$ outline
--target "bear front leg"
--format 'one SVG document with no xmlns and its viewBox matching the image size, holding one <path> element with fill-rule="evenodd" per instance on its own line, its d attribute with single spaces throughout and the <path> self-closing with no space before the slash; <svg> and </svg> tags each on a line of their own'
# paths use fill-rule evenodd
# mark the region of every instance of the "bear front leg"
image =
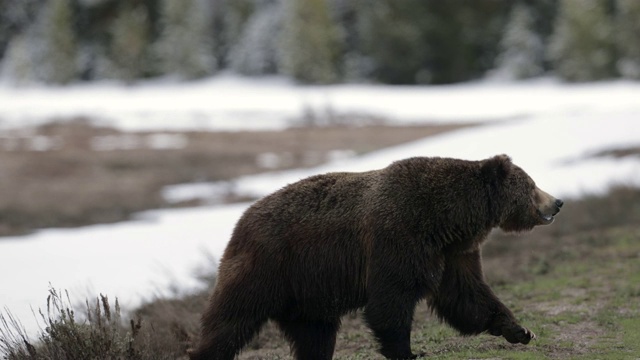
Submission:
<svg viewBox="0 0 640 360">
<path fill-rule="evenodd" d="M 368 303 L 365 309 L 365 319 L 368 325 L 371 329 L 380 346 L 379 352 L 387 359 L 414 359 L 418 356 L 411 352 L 410 339 L 411 326 L 414 306 L 409 304 L 391 303 L 382 303 L 378 301 L 374 301 Z"/>
<path fill-rule="evenodd" d="M 340 319 L 327 319 L 324 321 L 296 321 L 278 320 L 277 323 L 291 344 L 296 360 L 331 360 L 333 355 L 336 341 L 337 332 L 340 326 Z"/>
<path fill-rule="evenodd" d="M 380 346 L 379 352 L 387 359 L 414 359 L 418 356 L 411 352 L 410 340 L 411 328 L 415 308 L 417 301 L 415 292 L 402 285 L 395 277 L 387 273 L 378 272 L 377 274 L 372 274 L 370 280 L 369 298 L 365 307 L 364 316 L 367 324 L 372 331 Z"/>
<path fill-rule="evenodd" d="M 445 262 L 445 267 L 441 282 L 437 292 L 430 300 L 431 305 L 442 319 L 455 328 L 464 335 L 473 335 L 486 332 L 496 336 L 503 336 L 508 342 L 526 344 L 536 337 L 534 333 L 519 325 L 512 313 L 496 296 L 485 281 L 482 271 L 480 254 L 479 249 L 471 252 L 454 254 L 447 256 Z"/>
</svg>

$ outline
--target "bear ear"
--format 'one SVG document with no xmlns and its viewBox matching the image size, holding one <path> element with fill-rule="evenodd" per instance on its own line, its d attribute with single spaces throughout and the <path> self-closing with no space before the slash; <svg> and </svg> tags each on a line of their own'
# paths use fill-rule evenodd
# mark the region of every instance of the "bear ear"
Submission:
<svg viewBox="0 0 640 360">
<path fill-rule="evenodd" d="M 499 182 L 503 181 L 509 174 L 512 168 L 512 162 L 510 157 L 504 154 L 500 154 L 488 159 L 482 161 L 481 169 L 482 177 L 489 181 L 493 181 L 497 180 Z"/>
</svg>

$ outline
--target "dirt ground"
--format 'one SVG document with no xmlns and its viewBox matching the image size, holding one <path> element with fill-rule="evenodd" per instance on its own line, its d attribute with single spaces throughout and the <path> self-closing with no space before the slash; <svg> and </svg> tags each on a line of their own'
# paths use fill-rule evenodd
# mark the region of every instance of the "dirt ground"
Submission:
<svg viewBox="0 0 640 360">
<path fill-rule="evenodd" d="M 427 125 L 404 127 L 375 124 L 359 127 L 339 125 L 294 127 L 283 131 L 226 132 L 150 132 L 124 133 L 112 128 L 96 126 L 84 118 L 50 123 L 34 128 L 2 132 L 0 138 L 0 236 L 23 234 L 39 228 L 56 227 L 70 227 L 125 220 L 137 211 L 173 206 L 192 206 L 198 203 L 168 204 L 161 195 L 162 186 L 181 183 L 224 180 L 249 174 L 294 168 L 315 166 L 336 157 L 360 154 L 457 129 L 463 125 Z"/>
</svg>

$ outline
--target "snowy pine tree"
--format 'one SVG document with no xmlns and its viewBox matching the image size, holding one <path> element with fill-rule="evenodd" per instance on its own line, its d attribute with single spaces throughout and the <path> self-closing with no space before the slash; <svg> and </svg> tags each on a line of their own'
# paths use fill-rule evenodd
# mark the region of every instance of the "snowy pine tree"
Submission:
<svg viewBox="0 0 640 360">
<path fill-rule="evenodd" d="M 50 0 L 46 13 L 44 34 L 46 43 L 45 54 L 47 70 L 43 75 L 45 81 L 53 83 L 64 84 L 69 82 L 75 79 L 77 74 L 77 48 L 76 39 L 73 28 L 74 19 L 70 0 Z"/>
<path fill-rule="evenodd" d="M 162 30 L 159 38 L 154 47 L 160 73 L 170 75 L 176 75 L 183 78 L 191 79 L 205 76 L 212 73 L 216 70 L 217 62 L 213 50 L 213 38 L 211 22 L 212 18 L 212 11 L 204 0 L 161 0 L 161 22 Z"/>
<path fill-rule="evenodd" d="M 131 81 L 143 76 L 149 65 L 148 52 L 148 48 L 150 25 L 146 8 L 141 6 L 123 6 L 117 17 L 114 21 L 110 30 L 111 35 L 110 54 L 110 66 L 108 77 L 112 77 L 121 79 Z"/>
<path fill-rule="evenodd" d="M 0 0 L 0 59 L 4 56 L 9 44 L 13 37 L 25 32 L 24 31 L 34 20 L 38 12 L 42 7 L 44 0 L 22 0 L 18 1 L 12 0 Z"/>
<path fill-rule="evenodd" d="M 250 75 L 272 74 L 278 72 L 278 40 L 282 24 L 282 8 L 279 3 L 271 3 L 258 11 L 249 19 L 242 34 L 236 44 L 231 50 L 229 57 L 230 67 L 240 73 Z"/>
<path fill-rule="evenodd" d="M 605 0 L 562 0 L 560 12 L 557 18 L 549 49 L 549 56 L 558 75 L 563 78 L 570 81 L 588 81 L 609 78 L 616 75 L 613 36 L 613 26 L 610 16 L 606 13 Z"/>
<path fill-rule="evenodd" d="M 280 55 L 283 73 L 303 82 L 316 83 L 329 83 L 338 80 L 338 59 L 340 51 L 340 40 L 338 31 L 330 16 L 326 0 L 284 0 L 284 11 L 283 30 L 281 38 Z"/>
<path fill-rule="evenodd" d="M 42 9 L 33 23 L 21 34 L 12 39 L 7 49 L 3 60 L 1 72 L 3 78 L 16 83 L 41 82 L 60 84 L 65 84 L 76 79 L 78 70 L 77 65 L 77 47 L 75 35 L 72 26 L 74 20 L 70 0 L 50 0 Z"/>
<path fill-rule="evenodd" d="M 217 9 L 221 9 L 218 14 L 222 16 L 221 23 L 221 44 L 219 44 L 220 53 L 219 54 L 224 62 L 231 60 L 231 52 L 245 32 L 245 28 L 250 18 L 252 18 L 256 9 L 256 0 L 218 0 Z"/>
<path fill-rule="evenodd" d="M 539 35 L 534 30 L 534 20 L 528 8 L 525 5 L 519 4 L 513 8 L 500 43 L 500 53 L 497 59 L 497 63 L 496 76 L 503 77 L 509 79 L 520 79 L 533 77 L 539 75 L 543 72 L 544 48 L 543 43 Z"/>
<path fill-rule="evenodd" d="M 392 0 L 363 0 L 358 2 L 359 6 L 358 30 L 360 34 L 362 51 L 365 56 L 355 57 L 356 67 L 368 66 L 372 75 L 382 82 L 398 84 L 406 84 L 429 81 L 430 75 L 424 66 L 431 45 L 425 42 L 425 29 L 421 26 L 432 22 L 427 18 L 422 22 L 418 22 L 417 17 L 424 18 L 427 1 L 419 0 L 400 1 Z M 346 63 L 347 71 L 351 72 L 353 58 L 349 56 Z"/>
<path fill-rule="evenodd" d="M 360 13 L 361 0 L 327 0 L 330 13 L 335 22 L 342 51 L 340 55 L 340 73 L 343 80 L 354 82 L 361 82 L 366 80 L 371 74 L 373 70 L 373 65 L 371 59 L 362 53 L 362 40 L 359 31 L 359 24 L 358 17 Z"/>
<path fill-rule="evenodd" d="M 37 80 L 37 64 L 33 52 L 30 47 L 32 37 L 27 34 L 21 34 L 12 38 L 5 52 L 3 60 L 0 67 L 0 79 L 16 84 L 20 84 L 27 83 L 31 81 Z"/>
<path fill-rule="evenodd" d="M 640 79 L 640 1 L 636 0 L 617 0 L 617 7 L 618 13 L 616 21 L 616 38 L 617 48 L 620 58 L 617 63 L 618 70 L 623 77 L 633 79 Z"/>
</svg>

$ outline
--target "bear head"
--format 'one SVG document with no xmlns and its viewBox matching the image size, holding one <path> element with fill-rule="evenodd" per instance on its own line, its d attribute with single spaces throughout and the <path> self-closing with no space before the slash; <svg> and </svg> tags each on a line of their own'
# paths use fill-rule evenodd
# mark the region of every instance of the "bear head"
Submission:
<svg viewBox="0 0 640 360">
<path fill-rule="evenodd" d="M 481 162 L 481 173 L 492 189 L 493 201 L 496 205 L 497 222 L 499 227 L 505 231 L 514 232 L 527 231 L 538 225 L 548 225 L 554 221 L 554 217 L 560 210 L 563 204 L 562 200 L 556 198 L 537 187 L 534 181 L 524 170 L 512 163 L 511 159 L 506 155 L 498 155 Z"/>
</svg>

